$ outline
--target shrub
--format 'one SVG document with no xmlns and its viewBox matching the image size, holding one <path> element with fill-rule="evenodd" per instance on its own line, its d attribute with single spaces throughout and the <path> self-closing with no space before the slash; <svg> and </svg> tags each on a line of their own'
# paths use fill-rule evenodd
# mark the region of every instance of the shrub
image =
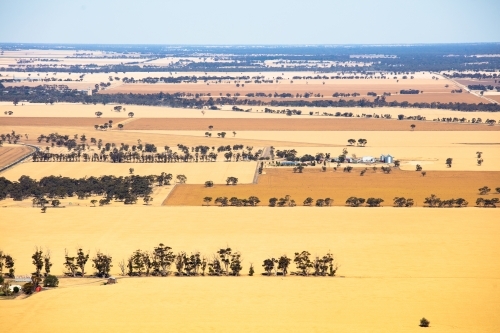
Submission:
<svg viewBox="0 0 500 333">
<path fill-rule="evenodd" d="M 44 280 L 43 282 L 43 286 L 46 287 L 57 287 L 59 282 L 58 278 L 56 276 L 52 275 L 47 275 Z"/>
<path fill-rule="evenodd" d="M 32 294 L 33 290 L 33 283 L 29 282 L 27 283 L 25 283 L 22 287 L 22 291 L 26 294 Z"/>
<path fill-rule="evenodd" d="M 17 287 L 17 286 L 13 288 L 13 292 L 17 294 L 17 292 L 18 294 L 20 290 L 19 287 Z"/>
<path fill-rule="evenodd" d="M 430 323 L 426 318 L 422 318 L 420 321 L 420 325 L 418 326 L 423 327 L 429 327 Z"/>
</svg>

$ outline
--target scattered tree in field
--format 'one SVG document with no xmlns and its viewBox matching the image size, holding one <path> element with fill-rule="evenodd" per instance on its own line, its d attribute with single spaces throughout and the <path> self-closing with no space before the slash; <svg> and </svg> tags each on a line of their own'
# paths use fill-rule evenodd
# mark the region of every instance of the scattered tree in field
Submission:
<svg viewBox="0 0 500 333">
<path fill-rule="evenodd" d="M 296 252 L 294 258 L 294 263 L 295 263 L 298 270 L 299 271 L 295 273 L 297 274 L 295 275 L 308 276 L 310 271 L 313 267 L 313 263 L 308 256 L 312 255 L 307 251 L 303 251 L 301 252 Z"/>
<path fill-rule="evenodd" d="M 296 173 L 298 171 L 300 173 L 302 173 L 304 168 L 304 166 L 300 165 L 297 166 L 293 168 L 293 172 Z"/>
<path fill-rule="evenodd" d="M 145 205 L 149 205 L 149 203 L 153 201 L 153 198 L 151 196 L 147 195 L 143 198 L 143 200 L 145 204 Z"/>
<path fill-rule="evenodd" d="M 14 267 L 15 261 L 12 257 L 11 255 L 7 254 L 0 250 L 0 278 L 3 278 L 4 275 L 9 278 L 14 278 L 15 274 L 14 275 L 15 271 Z M 7 271 L 5 274 L 3 272 L 4 266 Z"/>
<path fill-rule="evenodd" d="M 486 195 L 492 190 L 489 187 L 485 186 L 479 189 L 480 196 L 481 195 Z"/>
<path fill-rule="evenodd" d="M 426 171 L 422 171 L 421 173 L 424 178 L 426 175 Z"/>
<path fill-rule="evenodd" d="M 500 201 L 500 199 L 499 198 L 495 198 L 489 199 L 478 198 L 476 201 L 476 206 L 483 207 L 487 207 L 496 208 L 496 203 L 497 205 Z"/>
<path fill-rule="evenodd" d="M 249 276 L 253 276 L 253 274 L 255 273 L 252 262 L 250 265 L 249 272 Z"/>
<path fill-rule="evenodd" d="M 60 201 L 56 199 L 51 201 L 51 205 L 54 207 L 58 207 L 60 205 Z"/>
<path fill-rule="evenodd" d="M 133 112 L 129 112 L 128 115 L 128 117 L 133 118 L 134 117 L 134 113 Z"/>
<path fill-rule="evenodd" d="M 424 204 L 428 205 L 430 207 L 437 207 L 441 201 L 441 199 L 436 196 L 437 195 L 431 194 L 430 197 L 425 198 Z"/>
<path fill-rule="evenodd" d="M 419 164 L 417 164 L 416 167 L 416 171 L 422 171 L 422 166 Z"/>
<path fill-rule="evenodd" d="M 382 166 L 381 169 L 384 172 L 382 173 L 389 174 L 390 174 L 392 170 L 393 169 L 389 166 L 385 167 L 386 166 Z"/>
<path fill-rule="evenodd" d="M 44 265 L 43 251 L 38 247 L 35 248 L 35 252 L 32 256 L 32 263 L 35 267 L 35 272 L 32 274 L 37 277 L 41 277 L 41 271 Z"/>
<path fill-rule="evenodd" d="M 500 187 L 498 187 L 494 189 L 497 191 L 495 192 L 500 193 Z"/>
<path fill-rule="evenodd" d="M 237 133 L 234 131 L 233 132 L 233 137 L 235 137 Z"/>
<path fill-rule="evenodd" d="M 353 167 L 349 165 L 345 167 L 344 168 L 344 172 L 350 173 L 352 171 Z"/>
<path fill-rule="evenodd" d="M 47 250 L 43 258 L 44 262 L 44 271 L 45 271 L 44 275 L 45 277 L 49 276 L 51 270 L 52 264 L 51 259 L 51 255 L 50 250 Z"/>
<path fill-rule="evenodd" d="M 367 143 L 367 141 L 368 140 L 364 139 L 360 138 L 362 139 L 358 139 L 358 146 L 364 147 Z"/>
<path fill-rule="evenodd" d="M 414 128 L 415 130 L 416 125 L 415 124 L 411 124 L 410 126 L 413 132 Z"/>
<path fill-rule="evenodd" d="M 364 203 L 365 203 L 366 200 L 363 198 L 351 197 L 346 200 L 346 205 L 348 205 L 352 207 L 358 207 Z"/>
<path fill-rule="evenodd" d="M 366 200 L 368 207 L 380 207 L 380 204 L 385 201 L 384 200 L 380 198 L 373 198 L 371 197 Z"/>
<path fill-rule="evenodd" d="M 186 176 L 181 174 L 182 175 L 177 175 L 177 177 L 176 178 L 179 183 L 182 184 L 186 183 L 187 179 L 187 177 Z"/>
<path fill-rule="evenodd" d="M 269 258 L 271 259 L 265 259 L 262 266 L 263 266 L 267 276 L 270 276 L 275 268 L 275 264 L 279 261 L 274 258 Z"/>
<path fill-rule="evenodd" d="M 42 214 L 43 213 L 46 213 L 47 207 L 43 206 L 41 209 Z"/>
<path fill-rule="evenodd" d="M 399 169 L 400 165 L 400 161 L 399 160 L 395 160 L 394 163 L 394 167 L 398 167 Z"/>
<path fill-rule="evenodd" d="M 209 125 L 208 128 L 211 132 L 213 130 L 213 126 L 211 125 Z"/>
<path fill-rule="evenodd" d="M 226 136 L 226 132 L 221 132 L 217 133 L 218 137 L 223 138 Z"/>
<path fill-rule="evenodd" d="M 306 206 L 311 206 L 313 202 L 313 198 L 309 197 L 308 197 L 303 201 L 303 205 Z"/>
<path fill-rule="evenodd" d="M 205 196 L 203 200 L 206 205 L 209 206 L 211 201 L 212 201 L 212 197 L 208 197 L 208 195 L 206 198 Z"/>
<path fill-rule="evenodd" d="M 231 176 L 226 179 L 226 185 L 237 185 L 238 181 L 238 178 Z"/>
<path fill-rule="evenodd" d="M 227 206 L 229 202 L 228 198 L 226 197 L 217 197 L 214 202 L 215 204 L 219 204 L 221 208 L 222 207 Z"/>
<path fill-rule="evenodd" d="M 453 159 L 451 158 L 447 158 L 446 161 L 446 165 L 450 168 L 451 168 Z"/>
<path fill-rule="evenodd" d="M 393 199 L 393 203 L 394 207 L 411 207 L 414 205 L 414 201 L 412 198 L 396 197 Z"/>
<path fill-rule="evenodd" d="M 481 166 L 484 160 L 481 158 L 482 159 L 477 159 L 477 165 L 480 166 Z"/>
<path fill-rule="evenodd" d="M 430 323 L 425 317 L 421 319 L 420 322 L 419 326 L 422 327 L 429 327 Z"/>
<path fill-rule="evenodd" d="M 480 159 L 482 156 L 482 152 L 478 151 L 476 153 L 478 159 Z"/>
<path fill-rule="evenodd" d="M 109 272 L 112 266 L 112 257 L 104 254 L 99 251 L 98 251 L 92 260 L 94 269 L 95 269 L 95 275 L 98 277 L 104 278 L 108 278 L 109 276 Z"/>
<path fill-rule="evenodd" d="M 122 124 L 118 124 L 117 126 L 121 131 L 124 127 L 124 125 Z"/>
<path fill-rule="evenodd" d="M 279 257 L 277 261 L 278 265 L 277 269 L 281 271 L 281 275 L 286 276 L 288 273 L 288 268 L 291 262 L 291 258 L 289 258 L 285 255 L 283 255 Z"/>
<path fill-rule="evenodd" d="M 348 142 L 350 146 L 353 146 L 356 141 L 355 139 L 349 139 Z"/>
<path fill-rule="evenodd" d="M 95 115 L 99 118 L 101 117 L 103 113 L 101 111 L 97 111 L 96 113 L 95 111 Z"/>
<path fill-rule="evenodd" d="M 364 169 L 360 172 L 360 176 L 364 176 L 365 172 L 366 174 L 367 168 L 366 168 Z"/>
</svg>

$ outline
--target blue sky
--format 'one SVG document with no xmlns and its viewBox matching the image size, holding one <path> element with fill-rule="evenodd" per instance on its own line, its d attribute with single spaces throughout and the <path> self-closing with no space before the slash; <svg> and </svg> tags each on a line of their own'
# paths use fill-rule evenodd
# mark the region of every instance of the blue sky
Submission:
<svg viewBox="0 0 500 333">
<path fill-rule="evenodd" d="M 162 0 L 144 0 L 138 1 L 112 0 L 0 0 L 0 42 L 127 44 L 366 44 L 500 42 L 500 0 L 399 0 L 351 0 L 347 1 L 327 0 L 266 0 L 241 1 L 235 0 L 184 0 L 180 1 Z"/>
</svg>

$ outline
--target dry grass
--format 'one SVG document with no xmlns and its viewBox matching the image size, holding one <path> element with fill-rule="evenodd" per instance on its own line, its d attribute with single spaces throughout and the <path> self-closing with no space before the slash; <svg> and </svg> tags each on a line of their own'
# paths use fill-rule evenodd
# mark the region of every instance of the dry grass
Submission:
<svg viewBox="0 0 500 333">
<path fill-rule="evenodd" d="M 94 125 L 101 125 L 110 120 L 115 124 L 124 119 L 108 118 L 99 118 L 95 117 L 93 118 L 55 117 L 2 117 L 0 125 L 3 126 L 28 126 L 43 127 L 50 126 L 57 127 L 61 126 L 82 127 L 87 127 L 90 129 L 94 129 Z"/>
<path fill-rule="evenodd" d="M 500 324 L 498 316 L 500 292 L 497 283 L 500 274 L 497 211 L 490 209 L 436 210 L 417 208 L 410 209 L 317 209 L 301 208 L 280 210 L 271 208 L 241 209 L 136 207 L 132 208 L 57 209 L 41 215 L 38 209 L 6 209 L 0 221 L 2 249 L 15 257 L 17 275 L 32 272 L 31 257 L 35 244 L 50 248 L 54 264 L 52 271 L 61 275 L 65 247 L 74 252 L 77 245 L 89 250 L 92 257 L 97 248 L 113 256 L 113 275 L 119 272 L 117 263 L 139 248 L 147 251 L 160 242 L 173 246 L 174 251 L 199 251 L 209 255 L 222 246 L 229 245 L 243 253 L 243 273 L 247 274 L 250 262 L 260 274 L 262 259 L 308 249 L 314 256 L 332 250 L 341 265 L 338 274 L 346 278 L 249 277 L 231 278 L 175 278 L 121 279 L 117 285 L 100 287 L 99 280 L 62 281 L 59 289 L 40 293 L 21 301 L 0 302 L 3 332 L 91 332 L 102 333 L 111 331 L 134 332 L 163 332 L 167 330 L 191 332 L 292 332 L 296 331 L 387 332 L 421 332 L 417 322 L 424 316 L 430 320 L 433 332 L 467 332 L 496 333 Z M 23 237 L 15 237 L 19 230 L 23 231 Z"/>
<path fill-rule="evenodd" d="M 286 119 L 215 119 L 199 118 L 195 119 L 169 118 L 156 119 L 141 118 L 127 124 L 126 130 L 193 130 L 208 131 L 208 126 L 212 125 L 215 133 L 222 131 L 334 131 L 408 131 L 410 124 L 408 121 L 400 121 L 393 119 L 389 120 L 385 119 L 364 119 L 354 118 L 354 119 L 322 117 L 312 118 L 301 118 L 293 117 Z M 424 121 L 416 123 L 420 131 L 500 131 L 500 126 L 488 126 L 480 124 L 441 123 L 439 122 Z M 366 112 L 370 110 L 363 110 L 362 112 Z M 361 113 L 359 109 L 355 110 Z"/>
<path fill-rule="evenodd" d="M 173 206 L 178 205 L 198 206 L 203 204 L 203 198 L 208 196 L 214 199 L 221 196 L 244 198 L 251 196 L 256 196 L 262 201 L 260 205 L 268 205 L 268 200 L 273 197 L 279 198 L 289 194 L 300 206 L 307 196 L 314 199 L 330 197 L 334 199 L 334 206 L 344 206 L 347 199 L 352 196 L 366 198 L 373 197 L 385 199 L 384 206 L 391 206 L 393 197 L 400 197 L 413 198 L 418 206 L 422 206 L 425 198 L 431 194 L 435 194 L 442 199 L 448 199 L 462 197 L 469 201 L 470 206 L 475 204 L 476 199 L 480 196 L 478 192 L 479 187 L 488 186 L 493 189 L 500 186 L 500 172 L 475 172 L 435 171 L 429 172 L 425 177 L 415 171 L 400 171 L 395 169 L 391 174 L 384 174 L 378 168 L 377 173 L 370 169 L 361 177 L 359 169 L 355 169 L 350 173 L 345 173 L 341 170 L 333 172 L 331 167 L 327 172 L 323 172 L 318 169 L 305 169 L 303 174 L 293 172 L 291 168 L 278 169 L 265 169 L 266 174 L 260 176 L 257 184 L 238 185 L 234 186 L 220 185 L 210 188 L 206 188 L 202 185 L 180 185 L 176 186 L 164 204 Z"/>
<path fill-rule="evenodd" d="M 0 147 L 0 167 L 6 166 L 7 165 L 26 155 L 32 151 L 32 149 L 26 146 L 14 145 L 6 145 Z"/>
</svg>

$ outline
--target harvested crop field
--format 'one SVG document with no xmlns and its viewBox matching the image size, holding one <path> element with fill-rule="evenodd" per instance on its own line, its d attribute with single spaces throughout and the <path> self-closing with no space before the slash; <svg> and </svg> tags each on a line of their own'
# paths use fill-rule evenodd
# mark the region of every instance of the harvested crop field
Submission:
<svg viewBox="0 0 500 333">
<path fill-rule="evenodd" d="M 141 278 L 123 278 L 115 285 L 102 286 L 102 279 L 62 279 L 59 288 L 34 295 L 24 300 L 0 302 L 0 311 L 5 318 L 2 323 L 2 332 L 88 332 L 103 333 L 111 330 L 125 332 L 162 332 L 169 331 L 192 332 L 330 332 L 420 332 L 419 321 L 424 316 L 431 321 L 431 330 L 436 332 L 481 333 L 496 333 L 500 326 L 498 281 L 500 273 L 497 212 L 491 209 L 437 210 L 418 208 L 410 209 L 313 209 L 298 207 L 291 209 L 256 208 L 246 215 L 238 208 L 176 207 L 130 207 L 119 209 L 111 208 L 88 209 L 54 209 L 40 215 L 38 209 L 8 209 L 0 223 L 2 249 L 16 258 L 16 274 L 26 274 L 32 271 L 31 257 L 35 244 L 50 248 L 56 274 L 63 272 L 64 248 L 74 252 L 77 245 L 89 250 L 92 258 L 97 248 L 113 257 L 112 274 L 119 274 L 118 263 L 137 249 L 148 250 L 162 242 L 172 247 L 174 251 L 198 251 L 208 255 L 227 245 L 243 253 L 243 277 Z M 332 251 L 341 266 L 337 278 L 263 277 L 261 264 L 264 259 L 307 249 L 314 256 Z M 257 276 L 247 277 L 250 262 L 255 266 Z M 7 237 L 17 230 L 23 230 L 23 237 Z M 87 271 L 92 272 L 91 264 L 87 262 Z"/>
<path fill-rule="evenodd" d="M 78 178 L 89 176 L 102 176 L 106 175 L 125 176 L 130 174 L 129 169 L 133 167 L 135 175 L 158 175 L 163 172 L 170 173 L 175 177 L 180 174 L 184 174 L 187 178 L 187 183 L 196 184 L 204 184 L 206 180 L 210 180 L 217 184 L 225 183 L 227 177 L 233 176 L 238 178 L 240 183 L 252 183 L 256 168 L 256 162 L 232 162 L 228 163 L 220 161 L 219 162 L 189 163 L 120 163 L 94 162 L 36 162 L 24 163 L 2 173 L 2 176 L 12 181 L 17 180 L 23 175 L 29 175 L 31 178 L 39 180 L 44 177 L 52 175 L 59 175 L 67 177 Z"/>
<path fill-rule="evenodd" d="M 213 126 L 213 132 L 224 131 L 338 131 L 408 131 L 410 124 L 406 121 L 400 121 L 393 119 L 358 119 L 334 118 L 320 117 L 312 119 L 308 118 L 292 118 L 285 119 L 225 119 L 221 118 L 215 119 L 196 118 L 198 119 L 186 118 L 141 118 L 127 124 L 126 130 L 194 130 L 207 131 L 209 125 Z M 446 123 L 427 121 L 416 122 L 420 131 L 500 131 L 500 126 L 489 126 L 482 124 L 474 124 Z M 359 108 L 355 111 L 360 112 Z"/>
<path fill-rule="evenodd" d="M 264 93 L 268 94 L 281 93 L 301 94 L 310 93 L 323 95 L 325 97 L 331 97 L 335 92 L 342 93 L 352 93 L 356 92 L 362 95 L 367 95 L 368 92 L 374 92 L 381 95 L 383 92 L 398 93 L 403 89 L 416 89 L 426 92 L 445 92 L 449 93 L 453 89 L 457 88 L 453 82 L 445 80 L 439 81 L 428 79 L 400 80 L 398 83 L 393 79 L 380 80 L 372 79 L 365 80 L 325 80 L 323 85 L 323 80 L 293 80 L 292 84 L 289 80 L 283 80 L 278 83 L 248 83 L 238 87 L 233 83 L 193 83 L 165 84 L 166 83 L 146 84 L 137 83 L 120 85 L 98 92 L 103 94 L 126 93 L 142 93 L 146 94 L 157 93 L 176 93 L 180 92 L 196 94 L 197 93 L 210 94 L 215 97 L 222 95 L 239 93 L 244 98 L 247 93 Z M 446 84 L 451 86 L 446 88 Z"/>
<path fill-rule="evenodd" d="M 500 172 L 474 172 L 436 171 L 428 172 L 424 178 L 419 171 L 402 171 L 394 169 L 391 174 L 383 174 L 379 168 L 376 172 L 369 168 L 363 177 L 359 175 L 360 169 L 355 169 L 350 173 L 346 173 L 341 170 L 334 173 L 330 167 L 327 172 L 323 172 L 319 169 L 305 169 L 303 173 L 294 173 L 291 168 L 268 168 L 263 175 L 259 176 L 258 183 L 232 186 L 222 185 L 206 188 L 202 185 L 192 185 L 186 184 L 176 186 L 164 204 L 171 206 L 185 205 L 190 206 L 202 206 L 204 197 L 229 197 L 247 198 L 251 196 L 257 196 L 261 201 L 260 205 L 268 205 L 268 200 L 273 197 L 279 198 L 289 195 L 300 205 L 308 196 L 314 199 L 323 198 L 334 198 L 334 206 L 344 206 L 347 199 L 352 196 L 367 198 L 372 197 L 385 199 L 383 206 L 391 206 L 394 197 L 400 197 L 413 198 L 417 206 L 422 206 L 425 198 L 434 193 L 443 200 L 461 197 L 467 200 L 472 207 L 475 203 L 476 199 L 480 197 L 478 189 L 484 186 L 492 188 L 492 194 L 483 197 L 500 197 L 500 194 L 493 194 L 495 188 L 500 186 Z"/>
<path fill-rule="evenodd" d="M 115 123 L 123 120 L 124 119 L 108 118 L 95 118 L 83 117 L 79 118 L 73 117 L 2 117 L 0 120 L 0 126 L 33 126 L 37 127 L 56 126 L 88 127 L 93 130 L 94 125 L 100 125 L 111 120 Z"/>
<path fill-rule="evenodd" d="M 430 103 L 434 102 L 447 103 L 451 102 L 454 103 L 489 103 L 487 100 L 476 95 L 469 93 L 443 93 L 438 92 L 434 93 L 412 94 L 394 95 L 386 97 L 386 101 L 389 102 L 395 101 L 402 102 L 406 101 L 410 103 Z"/>
<path fill-rule="evenodd" d="M 20 145 L 7 145 L 5 146 L 0 146 L 0 168 L 9 164 L 26 155 L 32 151 L 33 149 L 29 147 Z"/>
</svg>

